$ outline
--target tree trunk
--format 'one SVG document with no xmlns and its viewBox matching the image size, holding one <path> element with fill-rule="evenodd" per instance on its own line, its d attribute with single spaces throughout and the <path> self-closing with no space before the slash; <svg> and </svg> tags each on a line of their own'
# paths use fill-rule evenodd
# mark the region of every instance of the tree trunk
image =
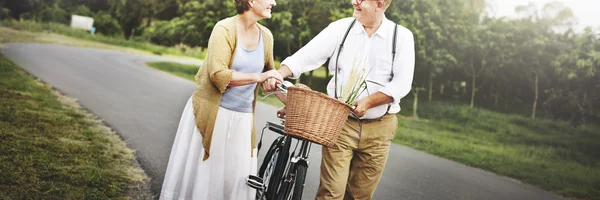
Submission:
<svg viewBox="0 0 600 200">
<path fill-rule="evenodd" d="M 130 29 L 132 30 L 131 33 L 131 35 L 130 35 L 128 40 L 132 40 L 135 34 L 135 29 L 134 28 Z"/>
<path fill-rule="evenodd" d="M 497 91 L 494 95 L 494 106 L 497 107 L 498 107 L 499 97 L 500 94 L 499 93 L 501 92 Z"/>
<path fill-rule="evenodd" d="M 418 105 L 418 96 L 419 90 L 415 89 L 413 93 L 414 94 L 413 109 L 413 117 L 416 118 L 418 117 L 417 113 Z"/>
<path fill-rule="evenodd" d="M 32 16 L 32 20 L 35 22 L 37 22 L 37 13 L 38 13 L 36 8 L 35 8 L 30 12 Z M 23 20 L 19 15 L 19 17 L 21 21 Z"/>
<path fill-rule="evenodd" d="M 534 88 L 535 92 L 535 96 L 533 104 L 532 113 L 531 119 L 535 119 L 536 113 L 536 109 L 539 96 L 539 83 L 538 85 L 539 80 L 539 76 L 536 72 L 535 77 Z"/>
<path fill-rule="evenodd" d="M 474 101 L 476 90 L 476 79 L 475 75 L 472 75 L 472 85 L 471 83 L 472 87 L 471 96 L 470 107 L 473 108 L 474 106 Z"/>
<path fill-rule="evenodd" d="M 152 24 L 152 17 L 148 17 L 150 18 L 147 18 L 146 25 L 145 27 L 147 28 L 151 26 Z"/>
<path fill-rule="evenodd" d="M 582 120 L 581 125 L 582 129 L 586 130 L 586 118 L 585 107 L 583 107 L 581 108 Z M 586 108 L 588 103 L 587 98 L 587 90 L 585 90 L 582 101 L 583 106 L 586 106 Z"/>
<path fill-rule="evenodd" d="M 445 85 L 443 84 L 441 84 L 440 87 L 440 95 L 443 95 L 444 93 L 444 89 Z"/>
<path fill-rule="evenodd" d="M 508 90 L 505 90 L 504 107 L 506 110 L 508 107 L 508 100 L 509 102 L 508 94 Z"/>
<path fill-rule="evenodd" d="M 431 102 L 432 98 L 433 90 L 432 91 L 433 82 L 432 78 L 430 78 L 429 83 L 429 91 L 428 89 L 429 94 L 428 98 L 428 102 Z"/>
</svg>

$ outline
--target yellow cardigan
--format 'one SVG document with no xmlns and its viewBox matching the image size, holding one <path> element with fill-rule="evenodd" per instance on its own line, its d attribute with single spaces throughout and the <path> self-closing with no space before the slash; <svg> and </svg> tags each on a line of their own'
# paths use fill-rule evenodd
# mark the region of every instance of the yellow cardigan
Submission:
<svg viewBox="0 0 600 200">
<path fill-rule="evenodd" d="M 231 68 L 236 50 L 237 38 L 236 23 L 238 15 L 221 20 L 217 23 L 213 29 L 208 43 L 207 54 L 202 66 L 195 77 L 197 88 L 193 94 L 192 100 L 194 109 L 195 122 L 199 130 L 203 137 L 202 143 L 205 150 L 203 160 L 209 159 L 210 151 L 210 146 L 216 118 L 222 95 L 227 89 L 232 76 L 233 71 Z M 274 68 L 273 47 L 273 37 L 271 32 L 265 27 L 257 23 L 262 33 L 265 53 L 265 63 L 263 72 Z M 253 121 L 251 147 L 251 153 L 256 147 L 255 127 L 253 116 Z M 253 109 L 255 109 L 256 99 L 258 88 L 256 86 L 254 96 Z"/>
</svg>

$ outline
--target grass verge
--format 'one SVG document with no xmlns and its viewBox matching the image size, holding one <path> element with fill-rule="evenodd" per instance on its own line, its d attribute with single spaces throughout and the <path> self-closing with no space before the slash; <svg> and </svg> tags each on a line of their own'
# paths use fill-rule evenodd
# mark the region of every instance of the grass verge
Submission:
<svg viewBox="0 0 600 200">
<path fill-rule="evenodd" d="M 147 65 L 156 69 L 163 71 L 168 72 L 174 75 L 193 81 L 194 79 L 195 74 L 198 72 L 199 66 L 196 65 L 184 64 L 169 62 L 148 62 Z"/>
<path fill-rule="evenodd" d="M 63 96 L 53 91 L 50 87 L 35 80 L 13 63 L 0 54 L 0 172 L 0 199 L 130 199 L 133 190 L 138 190 L 147 178 L 143 171 L 135 167 L 133 153 L 110 128 L 103 126 L 101 121 L 79 107 L 75 100 Z"/>
</svg>

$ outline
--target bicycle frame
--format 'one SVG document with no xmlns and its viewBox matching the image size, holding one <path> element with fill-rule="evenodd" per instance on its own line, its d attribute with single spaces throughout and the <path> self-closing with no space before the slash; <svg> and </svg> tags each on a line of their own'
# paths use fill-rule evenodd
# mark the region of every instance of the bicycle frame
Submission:
<svg viewBox="0 0 600 200">
<path fill-rule="evenodd" d="M 257 198 L 270 200 L 275 199 L 290 199 L 297 200 L 301 199 L 307 169 L 309 165 L 308 159 L 310 152 L 311 142 L 285 134 L 283 126 L 268 122 L 263 130 L 267 128 L 272 131 L 281 134 L 272 144 L 264 159 L 259 171 L 259 178 L 265 178 L 264 187 L 257 192 Z M 290 156 L 290 152 L 293 139 L 298 140 Z M 300 150 L 296 153 L 297 148 L 300 143 Z"/>
<path fill-rule="evenodd" d="M 300 151 L 295 155 L 295 149 L 288 164 L 282 184 L 281 184 L 277 199 L 289 199 L 290 195 L 293 195 L 294 199 L 301 199 L 306 174 L 300 175 L 297 174 L 297 170 L 301 167 L 305 170 L 308 168 L 309 164 L 308 160 L 308 156 L 310 152 L 310 142 L 305 140 L 300 140 L 299 143 L 301 143 Z M 296 191 L 295 187 L 301 187 L 300 191 Z M 295 185 L 299 183 L 301 185 Z M 290 138 L 290 136 L 287 137 Z"/>
<path fill-rule="evenodd" d="M 247 184 L 257 190 L 257 199 L 264 200 L 285 199 L 300 200 L 302 196 L 306 174 L 309 165 L 308 158 L 310 152 L 311 144 L 309 141 L 289 135 L 284 133 L 284 120 L 281 126 L 268 121 L 262 133 L 258 147 L 259 151 L 262 145 L 262 137 L 266 128 L 281 135 L 272 143 L 259 169 L 258 176 L 250 175 L 247 180 Z M 282 93 L 287 93 L 287 86 L 293 85 L 290 82 L 286 81 L 276 86 Z M 293 138 L 298 140 L 290 157 L 290 151 Z M 296 154 L 296 151 L 299 143 L 301 143 L 300 151 Z M 271 93 L 266 96 L 273 94 Z"/>
</svg>

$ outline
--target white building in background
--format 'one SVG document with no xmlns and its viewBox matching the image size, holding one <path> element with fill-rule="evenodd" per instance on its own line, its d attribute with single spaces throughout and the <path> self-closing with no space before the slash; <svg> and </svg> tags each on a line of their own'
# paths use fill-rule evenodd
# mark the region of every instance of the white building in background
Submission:
<svg viewBox="0 0 600 200">
<path fill-rule="evenodd" d="M 90 31 L 92 30 L 93 26 L 94 19 L 90 17 L 76 15 L 72 15 L 71 20 L 71 27 L 73 28 L 82 29 Z"/>
</svg>

